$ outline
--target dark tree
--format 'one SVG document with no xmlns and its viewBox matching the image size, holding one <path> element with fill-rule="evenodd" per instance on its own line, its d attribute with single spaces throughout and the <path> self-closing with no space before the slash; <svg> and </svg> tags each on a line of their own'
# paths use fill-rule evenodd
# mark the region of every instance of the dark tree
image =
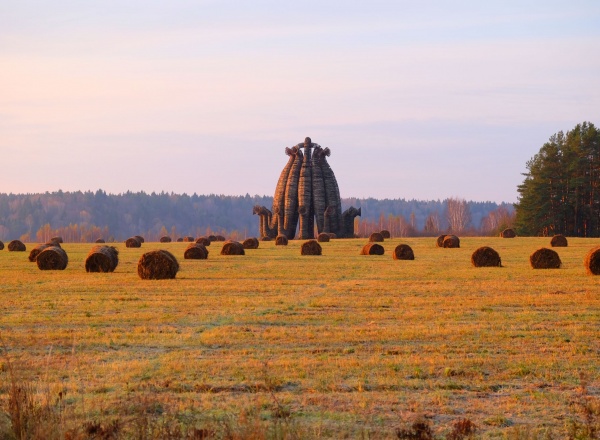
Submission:
<svg viewBox="0 0 600 440">
<path fill-rule="evenodd" d="M 600 236 L 600 132 L 592 123 L 584 122 L 566 133 L 560 132 L 552 136 L 532 159 L 527 162 L 528 173 L 524 173 L 525 181 L 518 187 L 519 201 L 516 205 L 516 226 L 520 235 L 538 235 L 547 236 L 557 234 L 562 234 L 567 236 L 596 237 Z"/>
</svg>

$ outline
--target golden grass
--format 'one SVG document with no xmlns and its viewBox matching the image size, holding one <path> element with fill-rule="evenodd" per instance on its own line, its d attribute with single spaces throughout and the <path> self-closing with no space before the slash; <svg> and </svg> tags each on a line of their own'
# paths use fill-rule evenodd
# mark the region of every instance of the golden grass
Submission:
<svg viewBox="0 0 600 440">
<path fill-rule="evenodd" d="M 554 271 L 534 271 L 529 264 L 529 255 L 547 242 L 547 238 L 463 238 L 458 249 L 435 248 L 435 238 L 389 239 L 384 244 L 385 256 L 360 257 L 363 241 L 342 239 L 323 244 L 323 257 L 307 259 L 299 254 L 302 241 L 291 240 L 286 248 L 267 241 L 242 260 L 219 255 L 221 242 L 206 260 L 183 260 L 186 243 L 145 243 L 141 249 L 118 244 L 119 264 L 114 273 L 85 273 L 84 262 L 91 245 L 64 243 L 70 264 L 65 271 L 41 271 L 22 253 L 0 252 L 1 298 L 0 332 L 8 350 L 0 360 L 1 396 L 5 402 L 9 391 L 7 361 L 12 361 L 20 380 L 45 386 L 52 396 L 62 391 L 66 408 L 72 408 L 65 423 L 78 427 L 86 421 L 115 418 L 123 401 L 150 394 L 162 411 L 192 415 L 196 426 L 219 426 L 217 422 L 232 415 L 272 421 L 283 406 L 303 438 L 333 438 L 365 435 L 371 438 L 394 438 L 395 429 L 413 415 L 425 414 L 438 434 L 447 433 L 454 422 L 467 418 L 476 424 L 482 437 L 500 436 L 519 426 L 551 428 L 559 437 L 564 433 L 584 376 L 591 394 L 600 393 L 600 277 L 586 275 L 582 258 L 599 240 L 569 238 L 569 247 L 557 249 L 564 265 Z M 136 267 L 141 254 L 154 248 L 172 251 L 181 265 L 176 280 L 140 281 Z M 473 251 L 486 244 L 499 252 L 504 267 L 474 268 L 469 261 Z M 391 253 L 400 242 L 410 245 L 415 254 L 415 261 L 392 260 Z"/>
</svg>

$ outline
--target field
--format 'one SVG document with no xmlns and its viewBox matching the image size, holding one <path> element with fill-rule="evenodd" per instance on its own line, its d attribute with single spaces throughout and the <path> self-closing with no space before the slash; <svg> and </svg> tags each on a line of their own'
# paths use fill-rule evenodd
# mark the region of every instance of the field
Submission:
<svg viewBox="0 0 600 440">
<path fill-rule="evenodd" d="M 0 438 L 11 438 L 10 417 L 18 410 L 22 431 L 30 438 L 243 438 L 409 438 L 419 427 L 430 428 L 436 438 L 462 438 L 456 423 L 466 418 L 476 426 L 476 438 L 586 438 L 600 419 L 600 277 L 586 276 L 582 259 L 600 240 L 570 238 L 568 248 L 556 248 L 563 263 L 561 270 L 532 270 L 528 255 L 542 246 L 549 247 L 549 238 L 466 238 L 461 239 L 461 249 L 435 248 L 435 238 L 392 239 L 385 242 L 384 256 L 359 256 L 364 240 L 336 240 L 323 244 L 323 257 L 300 256 L 298 240 L 283 248 L 265 241 L 242 257 L 219 256 L 220 243 L 212 243 L 208 260 L 183 260 L 186 243 L 144 243 L 141 249 L 129 249 L 118 243 L 120 263 L 114 274 L 86 274 L 83 263 L 92 244 L 63 244 L 70 261 L 65 271 L 41 271 L 27 260 L 28 252 L 0 252 L 0 333 L 3 345 L 0 360 Z M 175 280 L 140 281 L 135 268 L 142 252 L 167 248 L 178 258 L 181 268 Z M 495 248 L 502 257 L 502 268 L 473 268 L 470 263 L 471 252 L 483 244 Z M 409 244 L 415 252 L 415 261 L 394 261 L 390 253 L 400 242 Z"/>
</svg>

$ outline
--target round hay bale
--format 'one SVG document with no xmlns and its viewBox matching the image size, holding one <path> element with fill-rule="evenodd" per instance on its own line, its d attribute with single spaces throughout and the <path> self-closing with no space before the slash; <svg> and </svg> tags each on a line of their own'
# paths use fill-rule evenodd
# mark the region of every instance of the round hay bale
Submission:
<svg viewBox="0 0 600 440">
<path fill-rule="evenodd" d="M 586 271 L 589 275 L 600 275 L 600 245 L 590 250 L 586 256 L 584 260 L 584 264 Z"/>
<path fill-rule="evenodd" d="M 207 238 L 212 242 L 217 241 L 217 236 L 213 235 L 209 235 Z"/>
<path fill-rule="evenodd" d="M 180 237 L 175 241 L 179 242 L 183 242 L 183 238 Z"/>
<path fill-rule="evenodd" d="M 226 241 L 226 238 L 225 237 L 221 235 L 217 235 L 216 237 L 216 241 L 218 241 L 222 242 Z"/>
<path fill-rule="evenodd" d="M 113 272 L 117 266 L 119 261 L 118 256 L 118 250 L 113 246 L 93 246 L 87 256 L 85 262 L 85 268 L 86 272 L 99 272 L 104 273 Z"/>
<path fill-rule="evenodd" d="M 363 246 L 360 255 L 384 255 L 384 251 L 385 253 L 384 247 L 377 243 L 373 242 L 370 242 Z"/>
<path fill-rule="evenodd" d="M 179 269 L 179 265 L 175 257 L 169 252 L 165 250 L 155 250 L 143 254 L 139 259 L 137 268 L 138 274 L 141 279 L 152 279 L 156 280 L 169 279 L 174 279 Z"/>
<path fill-rule="evenodd" d="M 136 235 L 133 237 L 137 238 L 140 243 L 144 243 L 145 241 L 143 237 L 139 235 Z"/>
<path fill-rule="evenodd" d="M 195 242 L 189 244 L 184 252 L 184 259 L 208 259 L 208 251 L 204 245 Z"/>
<path fill-rule="evenodd" d="M 257 238 L 255 237 L 251 237 L 244 240 L 244 242 L 242 244 L 244 249 L 257 249 L 259 246 L 259 242 Z"/>
<path fill-rule="evenodd" d="M 159 241 L 162 243 L 170 243 L 172 241 L 171 237 L 167 236 L 164 236 L 159 239 Z"/>
<path fill-rule="evenodd" d="M 379 232 L 383 237 L 385 239 L 389 239 L 391 238 L 391 234 L 389 230 L 383 230 Z"/>
<path fill-rule="evenodd" d="M 373 232 L 370 236 L 369 238 L 369 242 L 383 242 L 384 240 L 384 238 L 382 234 L 378 232 Z"/>
<path fill-rule="evenodd" d="M 409 245 L 405 244 L 399 244 L 394 250 L 393 255 L 393 259 L 396 260 L 414 260 L 414 253 L 412 249 Z"/>
<path fill-rule="evenodd" d="M 530 255 L 530 263 L 533 269 L 558 269 L 561 265 L 561 261 L 557 252 L 551 249 L 545 248 L 541 248 L 536 251 Z"/>
<path fill-rule="evenodd" d="M 568 246 L 568 242 L 566 237 L 562 234 L 558 234 L 553 236 L 550 243 L 552 247 L 566 247 Z"/>
<path fill-rule="evenodd" d="M 335 233 L 328 233 L 328 234 L 331 240 L 332 239 L 336 239 L 337 237 Z"/>
<path fill-rule="evenodd" d="M 55 236 L 57 237 L 53 237 L 48 241 L 52 242 L 63 243 L 63 238 L 60 236 Z"/>
<path fill-rule="evenodd" d="M 197 238 L 195 242 L 199 244 L 201 244 L 206 247 L 206 246 L 210 246 L 211 242 L 207 237 L 203 236 L 198 238 Z"/>
<path fill-rule="evenodd" d="M 275 240 L 276 247 L 277 246 L 287 246 L 288 244 L 288 240 L 287 236 L 283 235 L 278 235 Z"/>
<path fill-rule="evenodd" d="M 19 240 L 12 240 L 8 245 L 8 251 L 15 252 L 22 252 L 26 251 L 26 246 Z"/>
<path fill-rule="evenodd" d="M 301 255 L 322 255 L 322 248 L 319 243 L 315 240 L 309 240 L 305 242 L 304 242 L 301 247 Z"/>
<path fill-rule="evenodd" d="M 138 236 L 134 236 L 127 239 L 125 243 L 127 248 L 139 248 L 141 247 L 141 243 L 137 237 Z"/>
<path fill-rule="evenodd" d="M 484 246 L 479 248 L 474 251 L 471 257 L 471 262 L 474 267 L 501 267 L 501 259 L 497 251 L 496 251 L 490 247 Z"/>
<path fill-rule="evenodd" d="M 183 237 L 183 242 L 195 242 L 195 237 L 190 236 L 187 236 Z"/>
<path fill-rule="evenodd" d="M 220 253 L 222 255 L 245 255 L 245 253 L 243 245 L 237 241 L 229 240 L 224 243 Z"/>
<path fill-rule="evenodd" d="M 105 240 L 101 238 L 99 238 L 95 240 L 95 243 L 100 244 L 106 243 L 105 242 Z"/>
<path fill-rule="evenodd" d="M 272 241 L 273 239 L 273 238 L 266 236 L 262 236 L 260 240 L 261 241 Z"/>
<path fill-rule="evenodd" d="M 62 248 L 55 246 L 48 246 L 37 255 L 36 261 L 37 265 L 40 270 L 63 270 L 67 267 L 68 263 L 68 257 L 66 253 Z"/>
<path fill-rule="evenodd" d="M 4 244 L 1 240 L 0 242 L 0 250 L 3 250 L 4 248 Z"/>
<path fill-rule="evenodd" d="M 445 248 L 460 248 L 460 240 L 457 236 L 453 235 L 447 235 L 444 239 L 442 245 Z"/>
<path fill-rule="evenodd" d="M 53 243 L 46 243 L 44 244 L 40 244 L 35 247 L 31 250 L 28 258 L 30 262 L 35 262 L 37 258 L 38 255 L 45 249 L 51 246 L 53 246 Z"/>
<path fill-rule="evenodd" d="M 328 233 L 320 233 L 317 238 L 317 241 L 320 242 L 329 242 L 331 237 L 330 237 Z"/>
<path fill-rule="evenodd" d="M 436 240 L 436 247 L 443 247 L 443 242 L 447 235 L 445 234 L 441 234 L 443 235 L 438 236 Z"/>
<path fill-rule="evenodd" d="M 503 238 L 515 238 L 516 236 L 516 232 L 511 228 L 506 228 L 508 229 L 504 229 L 500 234 L 500 237 Z"/>
</svg>

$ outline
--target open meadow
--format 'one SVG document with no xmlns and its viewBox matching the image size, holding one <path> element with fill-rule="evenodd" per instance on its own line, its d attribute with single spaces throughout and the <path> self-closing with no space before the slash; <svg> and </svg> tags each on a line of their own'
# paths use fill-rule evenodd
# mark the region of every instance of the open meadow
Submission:
<svg viewBox="0 0 600 440">
<path fill-rule="evenodd" d="M 144 243 L 140 249 L 118 244 L 120 262 L 114 273 L 85 273 L 84 262 L 92 244 L 62 244 L 70 259 L 65 271 L 41 271 L 26 258 L 35 244 L 27 243 L 27 252 L 0 251 L 0 333 L 3 345 L 0 360 L 0 438 L 12 438 L 11 416 L 28 438 L 426 438 L 408 436 L 419 426 L 429 427 L 437 438 L 462 438 L 456 423 L 467 418 L 476 426 L 476 438 L 568 438 L 586 438 L 585 430 L 599 423 L 600 367 L 600 276 L 586 276 L 582 259 L 600 240 L 569 238 L 569 247 L 557 248 L 563 268 L 552 270 L 532 270 L 528 256 L 539 247 L 549 247 L 550 238 L 465 238 L 458 249 L 436 248 L 435 238 L 386 239 L 384 256 L 359 256 L 365 239 L 341 239 L 322 244 L 323 256 L 301 256 L 297 239 L 286 247 L 267 242 L 241 256 L 219 256 L 222 243 L 212 242 L 207 260 L 183 260 L 186 243 Z M 145 251 L 166 248 L 177 257 L 181 268 L 175 280 L 140 280 L 136 262 Z M 504 267 L 474 268 L 469 260 L 474 249 L 487 244 L 499 252 Z M 393 261 L 391 252 L 398 243 L 407 243 L 414 249 L 415 261 Z"/>
</svg>

